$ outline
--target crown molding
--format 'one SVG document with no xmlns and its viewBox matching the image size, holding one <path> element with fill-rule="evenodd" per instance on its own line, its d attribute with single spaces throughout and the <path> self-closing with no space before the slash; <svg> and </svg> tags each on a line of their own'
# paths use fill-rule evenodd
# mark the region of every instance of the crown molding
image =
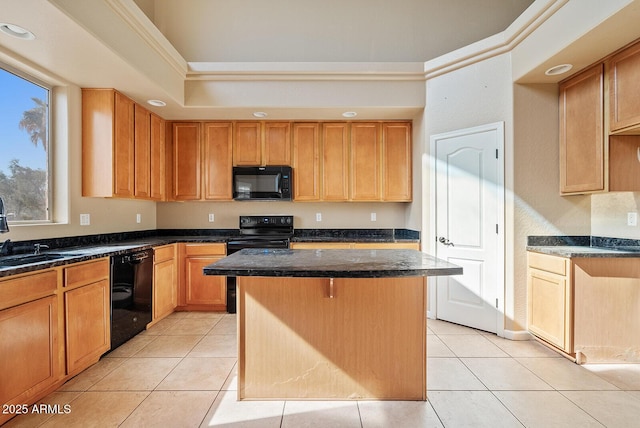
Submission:
<svg viewBox="0 0 640 428">
<path fill-rule="evenodd" d="M 502 32 L 425 62 L 424 76 L 427 80 L 511 51 L 530 35 L 570 0 L 535 0 L 530 7 L 523 12 L 507 29 Z"/>
<path fill-rule="evenodd" d="M 141 37 L 149 47 L 159 55 L 177 72 L 182 76 L 186 76 L 188 69 L 187 63 L 181 55 L 136 4 L 133 0 L 104 0 L 107 5 L 134 31 Z"/>
</svg>

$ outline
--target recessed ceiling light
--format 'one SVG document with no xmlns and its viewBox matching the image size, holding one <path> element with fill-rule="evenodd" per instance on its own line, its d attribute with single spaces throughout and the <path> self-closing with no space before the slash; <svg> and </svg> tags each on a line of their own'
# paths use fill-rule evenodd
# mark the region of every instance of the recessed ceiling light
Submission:
<svg viewBox="0 0 640 428">
<path fill-rule="evenodd" d="M 151 99 L 147 101 L 147 103 L 153 106 L 159 107 L 163 107 L 167 104 L 163 101 L 155 99 Z"/>
<path fill-rule="evenodd" d="M 35 35 L 31 32 L 27 30 L 20 26 L 8 23 L 0 23 L 0 31 L 4 33 L 13 37 L 25 40 L 31 40 L 35 39 Z"/>
<path fill-rule="evenodd" d="M 546 75 L 553 76 L 563 74 L 567 72 L 573 68 L 572 64 L 562 64 L 550 68 L 544 72 Z"/>
<path fill-rule="evenodd" d="M 352 118 L 357 116 L 357 112 L 352 111 L 349 111 L 342 113 L 342 116 L 346 118 Z"/>
<path fill-rule="evenodd" d="M 253 116 L 257 118 L 264 118 L 268 116 L 269 115 L 265 112 L 259 111 L 253 113 Z"/>
</svg>

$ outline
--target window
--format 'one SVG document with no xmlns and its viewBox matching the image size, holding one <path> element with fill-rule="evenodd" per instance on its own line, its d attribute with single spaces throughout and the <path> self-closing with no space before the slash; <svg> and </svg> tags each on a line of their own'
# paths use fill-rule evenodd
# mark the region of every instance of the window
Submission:
<svg viewBox="0 0 640 428">
<path fill-rule="evenodd" d="M 0 71 L 0 145 L 0 196 L 4 201 L 9 222 L 47 222 L 51 220 L 50 161 L 51 146 L 49 123 L 49 108 L 50 88 L 4 66 Z"/>
</svg>

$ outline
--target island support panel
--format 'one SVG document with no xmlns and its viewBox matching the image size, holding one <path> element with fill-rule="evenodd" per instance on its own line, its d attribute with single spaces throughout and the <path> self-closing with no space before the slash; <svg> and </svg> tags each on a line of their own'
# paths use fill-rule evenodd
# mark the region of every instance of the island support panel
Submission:
<svg viewBox="0 0 640 428">
<path fill-rule="evenodd" d="M 280 277 L 238 277 L 239 368 L 238 373 L 238 399 L 346 399 L 426 400 L 426 277 L 378 278 L 302 278 Z"/>
</svg>

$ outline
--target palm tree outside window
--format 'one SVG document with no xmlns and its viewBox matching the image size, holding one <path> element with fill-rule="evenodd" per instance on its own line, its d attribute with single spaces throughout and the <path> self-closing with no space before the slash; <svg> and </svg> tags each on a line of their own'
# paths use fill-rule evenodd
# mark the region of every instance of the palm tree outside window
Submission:
<svg viewBox="0 0 640 428">
<path fill-rule="evenodd" d="M 51 220 L 50 159 L 49 95 L 50 89 L 7 67 L 1 66 L 0 71 L 0 133 L 0 196 L 4 200 L 9 222 L 21 223 L 46 222 Z"/>
</svg>

